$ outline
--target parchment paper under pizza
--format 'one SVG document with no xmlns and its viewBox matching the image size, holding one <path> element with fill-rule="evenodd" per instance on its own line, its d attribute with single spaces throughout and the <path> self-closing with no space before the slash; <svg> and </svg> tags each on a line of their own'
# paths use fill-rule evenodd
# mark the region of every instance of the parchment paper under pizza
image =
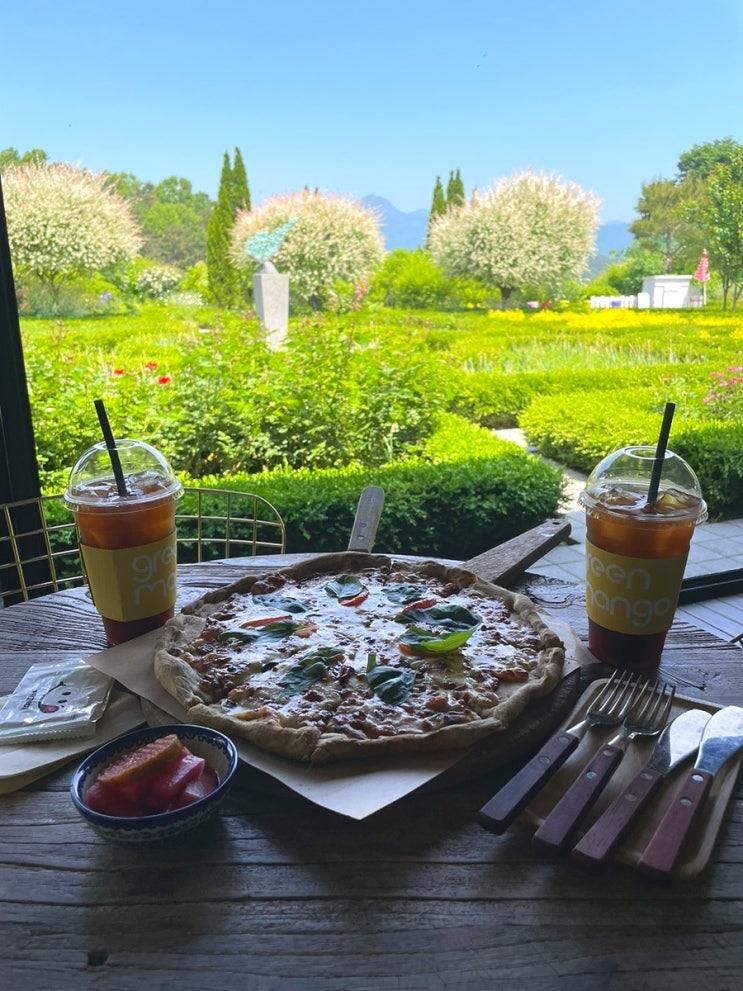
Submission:
<svg viewBox="0 0 743 991">
<path fill-rule="evenodd" d="M 550 693 L 559 681 L 565 656 L 559 636 L 549 630 L 528 598 L 493 585 L 464 570 L 431 563 L 404 564 L 379 555 L 347 552 L 320 556 L 274 573 L 247 576 L 190 604 L 163 629 L 155 654 L 155 675 L 164 687 L 186 708 L 192 721 L 210 725 L 285 757 L 316 763 L 394 753 L 458 749 L 506 728 L 536 699 Z"/>
</svg>

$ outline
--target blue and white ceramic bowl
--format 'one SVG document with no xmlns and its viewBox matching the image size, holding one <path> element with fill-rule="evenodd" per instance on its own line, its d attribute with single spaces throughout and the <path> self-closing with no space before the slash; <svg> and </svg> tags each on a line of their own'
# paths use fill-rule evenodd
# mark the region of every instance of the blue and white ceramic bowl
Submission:
<svg viewBox="0 0 743 991">
<path fill-rule="evenodd" d="M 196 725 L 173 724 L 135 730 L 108 742 L 85 758 L 73 776 L 71 787 L 71 797 L 79 812 L 102 837 L 115 841 L 129 843 L 146 843 L 160 841 L 198 826 L 216 814 L 231 786 L 238 761 L 236 748 L 230 739 L 216 730 Z M 194 755 L 204 758 L 208 767 L 217 774 L 218 785 L 210 794 L 186 807 L 168 812 L 138 817 L 123 817 L 106 815 L 93 810 L 86 805 L 83 797 L 105 766 L 121 755 L 159 738 L 174 733 Z"/>
</svg>

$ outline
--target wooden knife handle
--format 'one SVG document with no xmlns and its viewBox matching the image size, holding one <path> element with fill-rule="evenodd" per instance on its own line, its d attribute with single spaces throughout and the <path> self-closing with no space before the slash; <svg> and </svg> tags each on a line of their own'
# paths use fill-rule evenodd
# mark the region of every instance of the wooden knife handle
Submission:
<svg viewBox="0 0 743 991">
<path fill-rule="evenodd" d="M 713 774 L 693 767 L 689 772 L 680 791 L 658 826 L 639 862 L 638 867 L 645 871 L 658 874 L 668 874 L 673 870 L 685 840 L 698 813 L 709 791 L 713 778 Z"/>
<path fill-rule="evenodd" d="M 533 758 L 527 763 L 483 806 L 478 815 L 478 821 L 485 828 L 497 834 L 501 834 L 506 830 L 532 797 L 541 789 L 544 784 L 559 768 L 579 744 L 580 737 L 567 732 L 561 732 L 551 738 Z"/>
<path fill-rule="evenodd" d="M 537 847 L 553 852 L 562 851 L 568 844 L 572 835 L 599 795 L 621 761 L 624 752 L 622 748 L 607 744 L 600 749 L 555 806 L 534 835 L 533 842 Z"/>
<path fill-rule="evenodd" d="M 658 790 L 663 780 L 662 773 L 644 768 L 613 802 L 586 833 L 572 851 L 572 856 L 581 861 L 597 865 L 605 862 L 619 845 L 628 832 L 631 825 L 647 806 L 653 796 Z"/>
</svg>

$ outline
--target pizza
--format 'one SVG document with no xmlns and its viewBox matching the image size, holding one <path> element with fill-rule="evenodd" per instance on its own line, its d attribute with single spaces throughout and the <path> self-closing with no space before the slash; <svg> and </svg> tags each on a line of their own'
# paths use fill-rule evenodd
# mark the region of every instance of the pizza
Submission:
<svg viewBox="0 0 743 991">
<path fill-rule="evenodd" d="M 533 700 L 548 694 L 559 681 L 564 659 L 563 643 L 543 623 L 530 599 L 493 585 L 464 570 L 433 563 L 407 564 L 369 553 L 348 552 L 319 556 L 277 572 L 248 576 L 189 605 L 162 629 L 154 659 L 156 679 L 186 708 L 190 720 L 223 730 L 282 756 L 315 763 L 393 753 L 461 748 L 509 726 Z"/>
</svg>

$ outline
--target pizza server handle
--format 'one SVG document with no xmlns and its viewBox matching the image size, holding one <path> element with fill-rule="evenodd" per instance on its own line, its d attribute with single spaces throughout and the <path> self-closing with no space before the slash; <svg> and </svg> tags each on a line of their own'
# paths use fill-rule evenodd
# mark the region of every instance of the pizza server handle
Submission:
<svg viewBox="0 0 743 991">
<path fill-rule="evenodd" d="M 520 769 L 479 812 L 478 821 L 483 827 L 496 834 L 502 834 L 510 825 L 531 799 L 564 763 L 570 754 L 577 748 L 582 734 L 565 730 L 552 737 L 532 759 Z"/>
<path fill-rule="evenodd" d="M 693 767 L 689 772 L 683 784 L 643 853 L 637 866 L 642 870 L 657 875 L 666 875 L 671 873 L 677 861 L 685 840 L 702 806 L 711 786 L 714 777 L 712 773 Z"/>
<path fill-rule="evenodd" d="M 626 836 L 631 826 L 649 804 L 663 782 L 663 773 L 646 767 L 641 770 L 584 835 L 572 852 L 572 857 L 580 862 L 597 866 L 606 862 Z"/>
<path fill-rule="evenodd" d="M 622 759 L 624 752 L 622 747 L 607 743 L 598 751 L 547 816 L 535 834 L 533 840 L 535 846 L 550 852 L 560 852 L 567 847 L 573 834 L 588 812 L 613 774 Z"/>
<path fill-rule="evenodd" d="M 378 486 L 368 486 L 363 489 L 358 502 L 353 526 L 348 546 L 348 551 L 354 551 L 370 553 L 375 541 L 385 499 L 384 489 Z"/>
</svg>

